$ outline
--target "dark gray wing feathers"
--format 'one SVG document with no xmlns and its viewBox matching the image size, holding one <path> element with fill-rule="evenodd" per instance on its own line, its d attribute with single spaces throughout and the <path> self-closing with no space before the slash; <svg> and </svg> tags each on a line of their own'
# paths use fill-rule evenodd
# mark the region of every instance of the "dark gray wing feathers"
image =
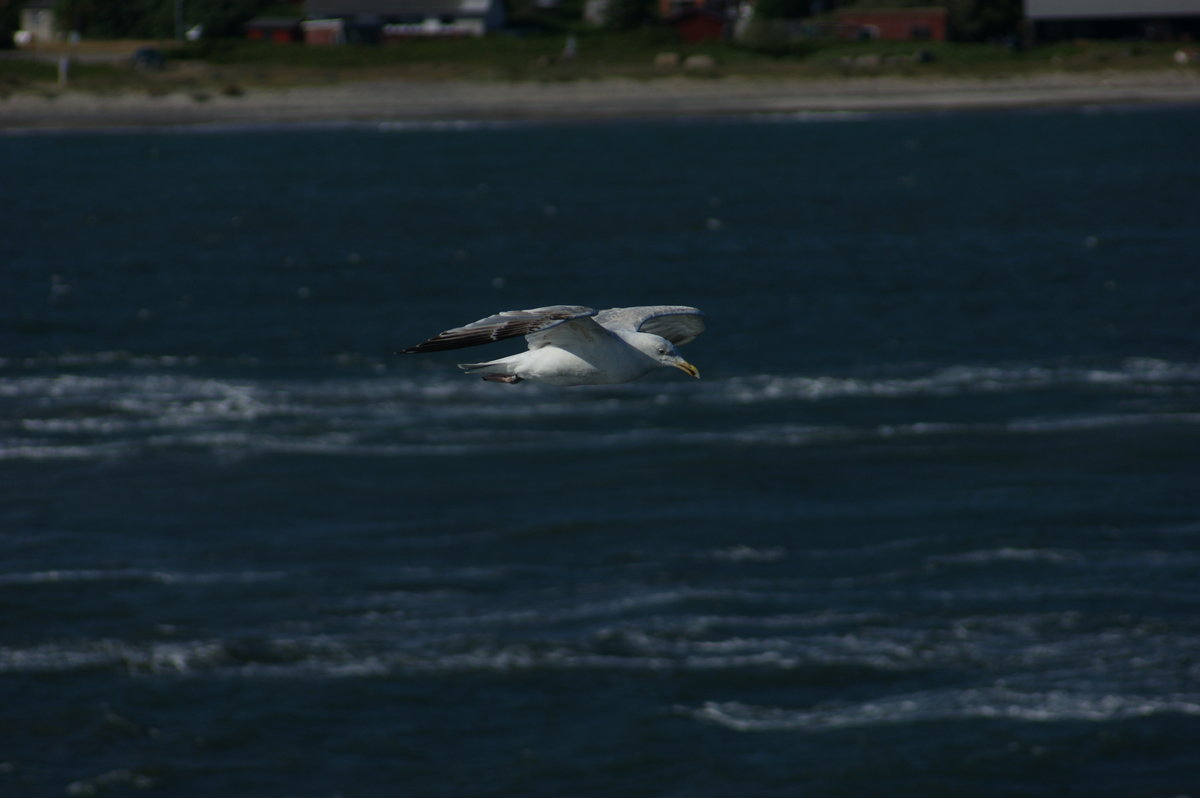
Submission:
<svg viewBox="0 0 1200 798">
<path fill-rule="evenodd" d="M 485 344 L 510 338 L 544 331 L 567 321 L 597 315 L 595 310 L 582 306 L 557 305 L 526 310 L 506 311 L 493 315 L 464 326 L 445 331 L 415 346 L 404 349 L 400 353 L 420 353 L 455 349 Z"/>
</svg>

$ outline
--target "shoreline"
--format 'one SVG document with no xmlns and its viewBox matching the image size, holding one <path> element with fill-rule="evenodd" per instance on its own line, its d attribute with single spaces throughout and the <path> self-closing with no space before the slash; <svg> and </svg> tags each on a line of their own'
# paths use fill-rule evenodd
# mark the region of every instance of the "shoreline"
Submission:
<svg viewBox="0 0 1200 798">
<path fill-rule="evenodd" d="M 0 100 L 0 133 L 131 128 L 317 125 L 342 123 L 557 122 L 643 118 L 883 112 L 969 111 L 1095 106 L 1200 105 L 1200 72 L 1188 69 L 1147 72 L 1046 73 L 1003 79 L 948 78 L 852 77 L 815 79 L 771 79 L 666 77 L 647 81 L 619 79 L 554 83 L 399 80 L 347 83 L 331 86 L 249 90 L 239 96 L 173 94 L 155 97 L 137 93 L 105 95 L 66 91 L 55 96 L 16 94 Z"/>
</svg>

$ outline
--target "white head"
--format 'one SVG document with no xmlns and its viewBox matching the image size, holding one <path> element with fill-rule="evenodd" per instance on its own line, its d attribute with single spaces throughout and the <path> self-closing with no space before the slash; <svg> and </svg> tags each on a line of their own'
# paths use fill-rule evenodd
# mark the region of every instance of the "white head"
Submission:
<svg viewBox="0 0 1200 798">
<path fill-rule="evenodd" d="M 700 378 L 699 370 L 683 358 L 674 344 L 665 338 L 649 333 L 639 333 L 630 334 L 626 336 L 627 340 L 639 350 L 657 362 L 658 366 L 676 368 L 695 378 Z"/>
</svg>

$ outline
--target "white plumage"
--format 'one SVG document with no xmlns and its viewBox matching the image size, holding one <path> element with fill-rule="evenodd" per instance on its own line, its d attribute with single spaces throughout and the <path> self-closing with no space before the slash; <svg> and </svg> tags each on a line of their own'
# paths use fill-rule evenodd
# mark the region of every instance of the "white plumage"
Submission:
<svg viewBox="0 0 1200 798">
<path fill-rule="evenodd" d="M 401 351 L 407 354 L 455 349 L 489 343 L 521 335 L 526 336 L 528 351 L 487 362 L 460 364 L 460 368 L 491 381 L 513 383 L 528 380 L 563 386 L 630 382 L 658 368 L 673 367 L 697 378 L 700 372 L 680 355 L 676 347 L 692 340 L 705 329 L 703 312 L 688 306 L 642 306 L 598 311 L 584 306 L 557 305 L 525 310 L 504 311 L 464 326 L 447 330 L 415 346 Z"/>
</svg>

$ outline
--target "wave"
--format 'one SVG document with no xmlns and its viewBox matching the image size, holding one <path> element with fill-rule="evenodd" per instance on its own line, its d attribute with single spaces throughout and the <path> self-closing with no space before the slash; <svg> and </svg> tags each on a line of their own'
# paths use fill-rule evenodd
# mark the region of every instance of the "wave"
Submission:
<svg viewBox="0 0 1200 798">
<path fill-rule="evenodd" d="M 201 359 L 195 356 L 157 355 L 137 355 L 124 351 L 115 350 L 84 353 L 75 353 L 33 356 L 21 358 L 9 357 L 0 357 L 0 368 L 13 369 L 26 369 L 55 370 L 119 366 L 139 369 L 154 368 L 174 368 L 180 366 L 194 367 L 201 363 Z M 245 365 L 254 365 L 260 362 L 256 359 L 247 358 L 240 361 Z"/>
<path fill-rule="evenodd" d="M 905 588 L 909 608 L 898 612 L 879 604 L 880 591 L 841 583 L 837 577 L 756 578 L 754 561 L 738 560 L 737 583 L 724 586 L 597 590 L 570 597 L 552 589 L 511 588 L 499 597 L 493 586 L 511 584 L 515 574 L 503 567 L 406 568 L 390 573 L 387 590 L 328 596 L 293 585 L 274 620 L 214 637 L 191 638 L 176 624 L 144 624 L 156 632 L 137 639 L 64 639 L 0 645 L 0 673 L 38 674 L 99 671 L 148 676 L 343 677 L 429 673 L 592 670 L 630 672 L 726 673 L 752 677 L 780 673 L 797 682 L 861 682 L 865 674 L 881 680 L 984 672 L 1007 689 L 1056 690 L 1063 685 L 1086 684 L 1097 690 L 1163 692 L 1187 682 L 1180 663 L 1200 661 L 1200 641 L 1189 624 L 1168 627 L 1152 617 L 1095 615 L 1075 610 L 1021 611 L 1049 596 L 1085 596 L 1090 589 L 1107 602 L 1135 596 L 1138 586 L 1033 588 L 1021 584 L 989 591 L 967 584 L 948 590 Z M 287 574 L 268 572 L 195 573 L 147 569 L 64 569 L 0 574 L 0 591 L 34 600 L 44 586 L 107 590 L 110 583 L 146 583 L 145 600 L 151 604 L 176 585 L 190 597 L 200 584 L 210 601 L 232 601 L 229 585 L 285 579 Z M 786 724 L 804 727 L 862 722 L 864 709 L 850 706 L 790 713 L 725 712 L 733 722 Z M 1047 552 L 1012 548 L 945 556 L 941 561 L 978 567 L 977 562 L 1041 560 Z M 920 704 L 946 713 L 985 712 L 985 704 L 927 700 Z M 993 611 L 946 618 L 942 608 L 980 605 L 989 601 Z M 1161 588 L 1146 588 L 1146 598 L 1182 602 Z M 1054 550 L 1048 562 L 1074 565 L 1074 554 Z M 918 564 L 909 577 L 928 579 Z"/>
<path fill-rule="evenodd" d="M 704 552 L 703 558 L 721 562 L 742 563 L 746 562 L 759 563 L 778 562 L 787 558 L 787 550 L 782 547 L 752 547 L 742 544 Z"/>
<path fill-rule="evenodd" d="M 454 455 L 570 448 L 604 450 L 653 446 L 816 446 L 958 436 L 1037 435 L 1117 428 L 1200 424 L 1200 414 L 1179 408 L 1200 389 L 1200 365 L 1133 358 L 1111 367 L 955 366 L 902 377 L 751 376 L 682 384 L 654 380 L 593 390 L 565 391 L 535 385 L 506 390 L 450 375 L 425 378 L 392 375 L 382 363 L 355 363 L 370 373 L 352 376 L 332 372 L 316 378 L 204 375 L 205 364 L 191 358 L 133 356 L 115 351 L 0 363 L 16 373 L 0 382 L 0 460 L 120 459 L 149 451 L 200 450 L 231 457 L 265 454 L 355 456 Z M 1117 411 L 1105 407 L 1070 415 L 1022 416 L 992 421 L 917 420 L 888 424 L 801 423 L 772 411 L 775 406 L 864 398 L 961 397 L 985 394 L 1019 394 L 1083 388 L 1148 399 Z M 220 364 L 253 376 L 256 366 L 240 362 Z M 747 416 L 744 407 L 760 405 L 764 412 Z M 640 420 L 633 428 L 623 422 L 633 414 Z"/>
<path fill-rule="evenodd" d="M 412 646 L 397 648 L 364 645 L 350 640 L 312 638 L 278 638 L 263 640 L 126 641 L 110 639 L 76 642 L 59 642 L 29 647 L 0 647 L 0 673 L 64 673 L 103 670 L 137 675 L 236 676 L 264 676 L 280 678 L 438 673 L 583 670 L 704 672 L 713 671 L 754 672 L 782 670 L 799 672 L 843 669 L 860 676 L 864 670 L 896 670 L 879 657 L 862 655 L 799 658 L 751 641 L 728 641 L 696 645 L 691 653 L 623 650 L 610 640 L 608 646 L 582 647 L 536 640 L 501 643 L 481 641 L 474 635 L 442 635 L 438 636 L 439 647 Z"/>
<path fill-rule="evenodd" d="M 1149 695 L 1112 693 L 1104 694 L 1059 690 L 1024 692 L 1002 687 L 937 690 L 898 695 L 860 703 L 836 704 L 805 709 L 791 709 L 750 705 L 737 702 L 708 702 L 698 707 L 679 707 L 678 713 L 689 718 L 742 732 L 824 731 L 878 726 L 974 719 L 1043 722 L 1079 721 L 1105 722 L 1168 714 L 1200 716 L 1200 694 Z"/>
<path fill-rule="evenodd" d="M 1082 387 L 1139 389 L 1156 393 L 1176 387 L 1200 383 L 1200 363 L 1178 363 L 1150 358 L 1129 358 L 1113 366 L 1099 367 L 1016 364 L 1001 366 L 956 365 L 910 376 L 894 377 L 798 376 L 763 375 L 731 378 L 711 399 L 746 404 L 789 400 L 822 401 L 845 398 L 870 397 L 883 398 L 940 397 L 1053 390 Z"/>
<path fill-rule="evenodd" d="M 1035 562 L 1056 564 L 1079 563 L 1087 558 L 1082 552 L 1066 550 L 1008 547 L 995 548 L 997 549 L 976 550 L 957 554 L 935 555 L 928 558 L 929 562 L 935 564 L 961 564 L 984 565 L 1006 562 L 1028 563 Z"/>
<path fill-rule="evenodd" d="M 929 565 L 946 566 L 987 566 L 1006 563 L 1041 563 L 1055 565 L 1102 567 L 1108 570 L 1133 569 L 1139 570 L 1150 569 L 1160 571 L 1195 568 L 1200 566 L 1200 554 L 1193 553 L 1144 549 L 1135 551 L 1083 550 L 1003 546 L 998 548 L 973 550 L 959 553 L 930 555 L 925 560 Z"/>
<path fill-rule="evenodd" d="M 65 584 L 118 581 L 123 582 L 146 582 L 168 585 L 230 583 L 244 584 L 284 578 L 285 574 L 281 572 L 185 573 L 136 569 L 65 569 L 28 572 L 0 573 L 0 587 L 53 584 Z"/>
<path fill-rule="evenodd" d="M 390 425 L 379 423 L 343 431 L 283 430 L 277 433 L 249 429 L 220 432 L 183 429 L 164 434 L 86 443 L 48 438 L 0 438 L 0 461 L 120 460 L 156 451 L 206 451 L 230 460 L 261 455 L 294 455 L 350 457 L 465 456 L 571 450 L 598 451 L 677 446 L 709 446 L 802 447 L 843 444 L 865 444 L 918 439 L 1015 435 L 1039 435 L 1110 429 L 1200 425 L 1200 413 L 1141 414 L 1085 416 L 1057 419 L 1035 418 L 996 424 L 921 423 L 867 427 L 770 425 L 716 432 L 693 432 L 664 429 L 578 432 L 573 430 L 507 429 L 500 433 L 490 426 L 451 429 L 431 428 L 399 430 L 396 437 L 408 439 L 391 442 L 372 440 Z M 63 422 L 44 425 L 41 430 L 69 434 L 86 433 L 89 426 L 110 435 L 138 427 L 100 422 Z M 143 429 L 163 426 L 167 420 L 147 421 Z"/>
<path fill-rule="evenodd" d="M 721 443 L 755 445 L 802 446 L 832 443 L 866 443 L 900 439 L 960 436 L 991 436 L 1011 434 L 1042 434 L 1127 427 L 1148 427 L 1162 425 L 1200 425 L 1200 413 L 1129 413 L 1086 415 L 1052 418 L 1020 418 L 1009 421 L 989 423 L 921 422 L 858 427 L 830 425 L 824 426 L 786 424 L 763 425 L 733 430 L 672 435 L 671 440 L 688 443 Z"/>
<path fill-rule="evenodd" d="M 805 111 L 785 111 L 749 114 L 743 120 L 763 124 L 783 124 L 837 122 L 858 122 L 901 117 L 912 113 L 892 111 L 803 110 Z"/>
<path fill-rule="evenodd" d="M 98 127 L 49 127 L 0 129 L 0 137 L 30 137 L 119 136 L 151 134 L 158 135 L 195 135 L 200 134 L 220 136 L 296 132 L 358 131 L 392 133 L 420 132 L 424 131 L 443 132 L 493 130 L 535 126 L 540 123 L 533 120 L 471 119 L 369 121 L 346 119 L 345 120 L 223 123 L 205 122 L 162 124 L 133 124 Z"/>
<path fill-rule="evenodd" d="M 1162 695 L 1160 688 L 1179 681 L 1174 664 L 1196 646 L 1178 636 L 1155 640 L 1140 630 L 1104 630 L 1102 644 L 1084 632 L 1054 643 L 1030 637 L 1036 631 L 1053 632 L 1083 619 L 969 618 L 942 636 L 915 629 L 888 630 L 867 624 L 861 632 L 837 631 L 824 625 L 852 628 L 855 621 L 782 616 L 751 623 L 730 634 L 737 618 L 709 619 L 713 637 L 689 639 L 706 621 L 659 618 L 618 627 L 605 625 L 574 636 L 552 625 L 535 635 L 512 634 L 512 625 L 484 630 L 476 623 L 413 626 L 372 625 L 374 634 L 256 635 L 221 639 L 95 640 L 56 641 L 26 646 L 0 646 L 0 674 L 38 674 L 101 671 L 143 676 L 292 678 L 528 671 L 579 671 L 707 673 L 720 672 L 750 677 L 783 672 L 796 683 L 830 684 L 976 670 L 986 661 L 989 672 L 1008 674 L 1014 683 L 1036 681 L 1091 684 L 1108 691 L 1136 687 Z M 863 706 L 849 705 L 800 710 L 707 707 L 706 715 L 751 728 L 808 728 L 858 724 L 883 718 L 908 721 L 974 716 L 1034 718 L 1040 712 L 1062 717 L 1061 709 L 1047 709 L 1046 689 L 1024 705 L 998 698 L 1021 694 L 1007 686 L 980 693 L 909 696 Z M 1125 657 L 1138 664 L 1116 674 L 1096 663 L 1097 646 L 1103 644 L 1106 658 Z M 535 619 L 509 619 L 518 626 Z M 754 636 L 754 628 L 774 633 Z"/>
<path fill-rule="evenodd" d="M 874 375 L 851 376 L 762 374 L 729 377 L 722 383 L 734 398 L 816 398 L 866 395 L 897 396 L 924 393 L 984 392 L 1071 385 L 1200 382 L 1200 362 L 1178 362 L 1149 357 L 1130 357 L 1102 365 L 1049 364 L 1016 362 L 1001 364 L 955 364 L 931 369 L 888 367 L 891 372 L 911 372 L 894 376 Z M 55 371 L 117 367 L 137 370 L 194 368 L 217 369 L 260 369 L 269 364 L 260 357 L 213 358 L 190 355 L 133 353 L 121 350 L 102 351 L 19 357 L 0 356 L 1 369 Z M 329 367 L 360 366 L 382 376 L 395 366 L 393 360 L 344 352 L 315 361 L 296 362 L 297 367 Z M 476 383 L 458 376 L 446 378 L 440 370 L 426 372 L 419 383 L 438 382 L 461 388 Z M 496 386 L 482 386 L 488 393 L 497 394 Z M 534 390 L 539 386 L 523 386 L 521 390 Z M 685 385 L 707 385 L 708 380 Z M 277 361 L 269 361 L 273 365 L 288 365 Z"/>
<path fill-rule="evenodd" d="M 114 640 L 96 640 L 77 643 L 52 643 L 25 648 L 0 647 L 0 673 L 64 673 L 94 670 L 118 670 L 131 673 L 183 673 L 206 669 L 223 661 L 225 648 L 219 641 L 195 642 L 132 643 Z"/>
</svg>

